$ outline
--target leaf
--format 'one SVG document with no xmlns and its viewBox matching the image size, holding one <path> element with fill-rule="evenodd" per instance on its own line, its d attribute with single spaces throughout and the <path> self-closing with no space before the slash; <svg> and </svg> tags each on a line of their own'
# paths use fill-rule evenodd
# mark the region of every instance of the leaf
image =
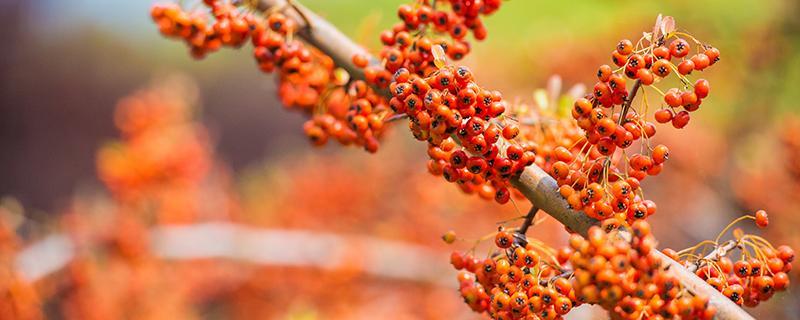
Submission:
<svg viewBox="0 0 800 320">
<path fill-rule="evenodd" d="M 436 67 L 441 69 L 442 68 L 446 65 L 446 56 L 444 50 L 441 45 L 435 44 L 437 45 L 432 46 L 431 50 L 434 57 L 434 63 Z"/>
<path fill-rule="evenodd" d="M 675 31 L 675 21 L 673 17 L 671 16 L 667 16 L 663 18 L 663 19 L 661 28 L 664 35 L 666 36 L 670 34 Z"/>
<path fill-rule="evenodd" d="M 662 16 L 663 15 L 659 14 L 655 23 L 654 28 L 652 34 L 653 39 L 658 39 L 660 35 L 659 33 L 661 30 L 662 20 Z"/>
</svg>

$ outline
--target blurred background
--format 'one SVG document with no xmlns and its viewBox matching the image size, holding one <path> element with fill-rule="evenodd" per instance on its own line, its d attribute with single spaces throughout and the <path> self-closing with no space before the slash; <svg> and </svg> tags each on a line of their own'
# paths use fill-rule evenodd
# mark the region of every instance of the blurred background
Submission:
<svg viewBox="0 0 800 320">
<path fill-rule="evenodd" d="M 455 291 L 456 279 L 447 261 L 451 250 L 465 250 L 501 222 L 527 212 L 528 204 L 499 206 L 465 194 L 425 172 L 425 150 L 400 125 L 387 135 L 377 155 L 333 145 L 313 149 L 302 134 L 302 115 L 284 111 L 277 98 L 274 79 L 259 72 L 248 50 L 223 50 L 199 62 L 191 59 L 184 45 L 161 37 L 149 17 L 149 0 L 4 0 L 0 2 L 0 36 L 6 43 L 0 56 L 0 233 L 1 289 L 11 293 L 0 308 L 0 314 L 59 319 L 275 318 L 280 319 L 350 318 L 475 318 Z M 610 61 L 609 53 L 621 38 L 638 38 L 661 13 L 674 16 L 680 28 L 721 49 L 722 61 L 704 75 L 712 84 L 711 97 L 685 130 L 661 130 L 656 140 L 671 147 L 671 161 L 662 174 L 645 182 L 646 195 L 659 204 L 659 213 L 651 218 L 661 247 L 682 248 L 715 236 L 731 219 L 758 209 L 768 210 L 772 225 L 761 233 L 774 243 L 799 247 L 800 205 L 800 39 L 800 4 L 793 0 L 570 1 L 514 0 L 486 20 L 489 36 L 466 61 L 483 84 L 525 102 L 554 75 L 560 75 L 565 87 L 581 83 L 593 84 L 596 67 Z M 396 6 L 406 1 L 301 0 L 367 48 L 378 48 L 378 32 L 394 23 Z M 761 319 L 800 319 L 800 297 L 797 285 L 749 312 Z M 546 219 L 532 231 L 552 245 L 562 245 L 567 236 L 556 222 Z M 464 240 L 447 247 L 438 237 L 452 228 Z M 570 315 L 574 318 L 604 317 L 603 313 L 583 309 Z M 131 131 L 143 119 L 157 125 Z"/>
</svg>

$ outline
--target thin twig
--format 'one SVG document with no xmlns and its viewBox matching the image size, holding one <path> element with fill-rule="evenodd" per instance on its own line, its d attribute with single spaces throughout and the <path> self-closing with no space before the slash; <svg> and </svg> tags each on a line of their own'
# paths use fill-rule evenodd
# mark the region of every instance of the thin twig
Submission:
<svg viewBox="0 0 800 320">
<path fill-rule="evenodd" d="M 622 125 L 625 123 L 625 119 L 635 97 L 641 85 L 641 81 L 637 79 L 634 83 L 627 97 L 622 106 L 620 113 L 620 117 L 618 121 L 618 125 Z"/>
<path fill-rule="evenodd" d="M 521 226 L 517 229 L 517 233 L 524 236 L 532 225 L 536 214 L 539 210 L 536 206 L 533 206 L 529 211 L 526 216 Z"/>
<path fill-rule="evenodd" d="M 686 268 L 688 271 L 695 272 L 701 267 L 708 261 L 717 261 L 723 257 L 726 256 L 729 251 L 739 246 L 738 242 L 732 239 L 727 241 L 721 245 L 717 246 L 714 250 L 704 257 L 698 260 L 693 264 Z"/>
</svg>

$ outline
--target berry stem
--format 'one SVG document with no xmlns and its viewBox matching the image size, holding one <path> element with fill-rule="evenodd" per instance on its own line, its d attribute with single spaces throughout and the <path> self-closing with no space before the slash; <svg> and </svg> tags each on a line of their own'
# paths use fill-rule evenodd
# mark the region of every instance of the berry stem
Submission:
<svg viewBox="0 0 800 320">
<path fill-rule="evenodd" d="M 703 266 L 706 261 L 717 261 L 721 258 L 727 255 L 729 251 L 735 248 L 739 245 L 738 241 L 732 239 L 718 246 L 711 252 L 705 256 L 701 259 L 698 259 L 695 263 L 685 268 L 689 271 L 694 272 L 698 269 Z"/>
<path fill-rule="evenodd" d="M 625 101 L 620 112 L 620 117 L 618 121 L 618 125 L 623 125 L 625 121 L 626 116 L 638 91 L 641 86 L 641 81 L 637 79 L 630 90 L 628 96 Z"/>
<path fill-rule="evenodd" d="M 517 233 L 521 235 L 525 235 L 530 227 L 532 226 L 534 218 L 539 210 L 539 209 L 534 205 L 529 211 L 524 220 L 521 226 L 517 229 Z"/>
</svg>

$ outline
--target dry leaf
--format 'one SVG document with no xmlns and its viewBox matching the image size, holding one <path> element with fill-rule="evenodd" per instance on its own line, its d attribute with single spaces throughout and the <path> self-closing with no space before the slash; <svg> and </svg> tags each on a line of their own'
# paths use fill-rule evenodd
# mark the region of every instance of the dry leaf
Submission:
<svg viewBox="0 0 800 320">
<path fill-rule="evenodd" d="M 436 45 L 432 46 L 431 50 L 434 58 L 434 63 L 437 68 L 443 68 L 446 64 L 446 56 L 444 50 L 441 45 Z"/>
<path fill-rule="evenodd" d="M 661 28 L 662 22 L 662 16 L 663 15 L 659 14 L 655 23 L 654 28 L 652 34 L 653 39 L 658 39 L 660 35 Z"/>
<path fill-rule="evenodd" d="M 663 18 L 662 23 L 662 31 L 665 36 L 666 36 L 675 31 L 675 21 L 673 17 L 671 16 L 667 16 Z"/>
</svg>

